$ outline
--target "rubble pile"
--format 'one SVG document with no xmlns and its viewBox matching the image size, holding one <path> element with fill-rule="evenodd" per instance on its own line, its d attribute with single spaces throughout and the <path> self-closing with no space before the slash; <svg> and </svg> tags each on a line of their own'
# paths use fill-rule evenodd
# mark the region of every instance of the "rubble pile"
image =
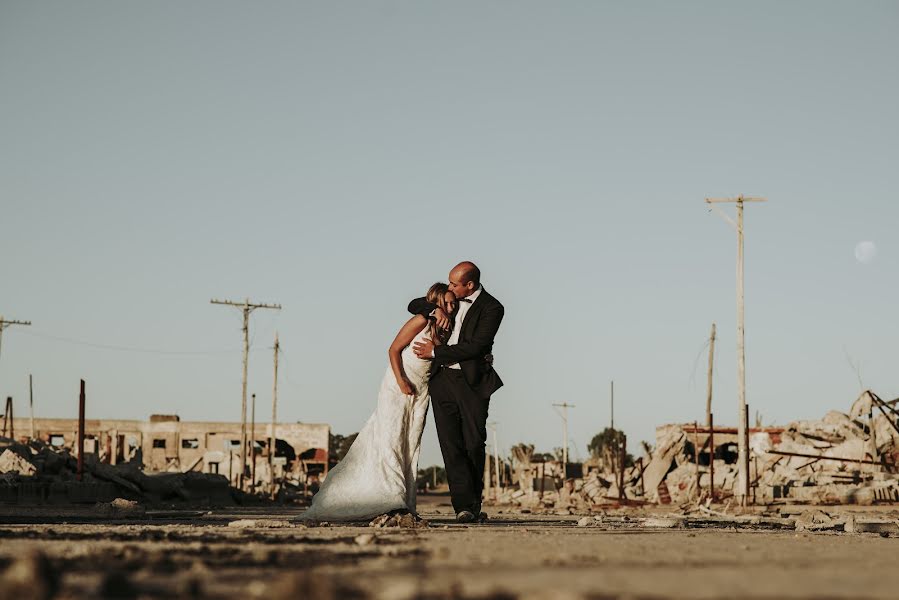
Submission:
<svg viewBox="0 0 899 600">
<path fill-rule="evenodd" d="M 134 464 L 128 463 L 113 465 L 99 461 L 95 455 L 85 454 L 83 477 L 79 481 L 77 475 L 77 459 L 65 448 L 54 447 L 39 440 L 30 440 L 26 443 L 0 436 L 0 503 L 38 504 L 51 503 L 103 503 L 136 501 L 147 504 L 172 503 L 211 506 L 224 506 L 233 505 L 240 500 L 240 493 L 230 487 L 226 476 L 194 472 L 147 474 Z"/>
<path fill-rule="evenodd" d="M 796 421 L 783 428 L 749 428 L 750 479 L 756 502 L 770 502 L 778 500 L 816 504 L 869 504 L 899 500 L 899 473 L 895 463 L 899 452 L 899 414 L 890 402 L 885 402 L 872 392 L 865 390 L 853 404 L 848 414 L 830 410 L 821 420 Z M 657 447 L 644 472 L 646 499 L 653 502 L 681 504 L 692 501 L 702 501 L 709 497 L 712 473 L 709 463 L 707 430 L 688 426 L 669 426 L 659 429 Z M 714 433 L 716 450 L 713 461 L 715 497 L 719 501 L 738 494 L 738 466 L 735 459 L 735 436 L 720 435 L 717 428 Z M 705 460 L 695 461 L 704 454 Z"/>
<path fill-rule="evenodd" d="M 659 426 L 655 449 L 646 448 L 646 455 L 617 474 L 603 459 L 576 465 L 578 473 L 572 475 L 572 464 L 566 472 L 560 461 L 534 457 L 533 446 L 520 444 L 512 449 L 511 488 L 488 491 L 488 502 L 511 505 L 526 511 L 552 511 L 561 514 L 612 504 L 625 505 L 657 504 L 698 505 L 710 500 L 713 482 L 716 502 L 740 495 L 736 429 L 718 426 L 712 436 L 707 428 L 694 425 Z M 870 391 L 864 391 L 846 413 L 831 411 L 818 420 L 795 421 L 784 427 L 751 427 L 749 431 L 749 473 L 754 503 L 861 504 L 899 501 L 899 399 L 887 403 Z"/>
</svg>

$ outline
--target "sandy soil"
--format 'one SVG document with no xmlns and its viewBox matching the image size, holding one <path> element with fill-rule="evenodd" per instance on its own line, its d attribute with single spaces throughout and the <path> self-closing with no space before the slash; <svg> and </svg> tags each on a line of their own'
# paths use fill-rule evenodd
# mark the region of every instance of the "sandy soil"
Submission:
<svg viewBox="0 0 899 600">
<path fill-rule="evenodd" d="M 621 518 L 636 511 L 621 511 L 579 528 L 580 515 L 499 514 L 496 508 L 488 524 L 466 526 L 454 523 L 444 498 L 423 498 L 422 513 L 431 523 L 427 529 L 372 528 L 364 526 L 305 527 L 287 522 L 298 510 L 249 509 L 203 513 L 151 511 L 135 519 L 97 519 L 88 511 L 32 511 L 17 517 L 6 507 L 0 517 L 0 600 L 48 597 L 56 588 L 55 598 L 251 598 L 332 600 L 337 598 L 404 599 L 635 598 L 897 598 L 899 542 L 896 533 L 849 534 L 832 532 L 802 533 L 770 527 L 699 526 L 668 528 L 637 526 Z M 233 520 L 254 520 L 235 528 Z"/>
</svg>

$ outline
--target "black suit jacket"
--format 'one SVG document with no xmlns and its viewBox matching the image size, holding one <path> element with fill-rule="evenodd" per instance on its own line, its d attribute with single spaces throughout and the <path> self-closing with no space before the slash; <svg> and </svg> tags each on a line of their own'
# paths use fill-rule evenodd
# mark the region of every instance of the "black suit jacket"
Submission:
<svg viewBox="0 0 899 600">
<path fill-rule="evenodd" d="M 485 399 L 502 386 L 503 382 L 492 366 L 486 361 L 486 356 L 491 353 L 495 337 L 504 315 L 504 306 L 483 288 L 478 297 L 469 308 L 463 321 L 458 342 L 453 345 L 445 345 L 435 346 L 435 354 L 432 370 L 448 364 L 458 363 L 472 389 Z M 409 303 L 408 311 L 414 314 L 421 314 L 427 317 L 437 307 L 423 298 L 418 298 Z"/>
</svg>

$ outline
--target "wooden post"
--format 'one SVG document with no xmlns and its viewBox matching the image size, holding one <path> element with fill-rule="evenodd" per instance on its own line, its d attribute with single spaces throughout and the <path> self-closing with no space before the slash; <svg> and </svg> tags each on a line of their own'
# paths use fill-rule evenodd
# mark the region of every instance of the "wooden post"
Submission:
<svg viewBox="0 0 899 600">
<path fill-rule="evenodd" d="M 79 409 L 78 431 L 77 442 L 78 448 L 77 471 L 77 481 L 83 481 L 83 469 L 85 429 L 85 404 L 86 400 L 85 391 L 85 382 L 82 378 L 80 382 Z"/>
<path fill-rule="evenodd" d="M 493 423 L 492 427 L 494 451 L 494 464 L 495 468 L 496 484 L 494 492 L 494 497 L 498 503 L 499 498 L 499 494 L 501 486 L 500 469 L 498 449 L 497 438 L 496 423 Z"/>
<path fill-rule="evenodd" d="M 716 324 L 713 322 L 711 329 L 709 354 L 708 363 L 707 384 L 706 421 L 707 426 L 711 428 L 710 417 L 712 410 L 713 380 L 714 351 L 716 336 Z"/>
<path fill-rule="evenodd" d="M 251 479 L 250 488 L 251 492 L 255 493 L 256 480 L 255 476 L 256 472 L 255 433 L 255 406 L 256 396 L 255 392 L 252 396 L 251 419 L 251 437 L 249 449 L 251 460 Z"/>
<path fill-rule="evenodd" d="M 624 475 L 626 459 L 626 436 L 622 434 L 622 441 L 619 450 L 619 477 L 618 482 L 619 500 L 625 500 L 624 485 Z"/>
<path fill-rule="evenodd" d="M 751 500 L 750 495 L 751 480 L 749 468 L 750 464 L 749 457 L 749 406 L 745 404 L 743 417 L 744 425 L 744 445 L 747 450 L 744 454 L 744 461 L 743 465 L 746 474 L 744 491 L 743 506 L 745 506 L 749 504 Z"/>
<path fill-rule="evenodd" d="M 486 456 L 485 461 L 483 475 L 483 487 L 482 500 L 488 499 L 490 495 L 491 484 L 490 454 L 485 451 Z"/>
<path fill-rule="evenodd" d="M 274 370 L 273 385 L 272 416 L 268 457 L 270 480 L 270 489 L 272 500 L 275 496 L 275 482 L 273 461 L 276 449 L 277 398 L 278 386 L 278 369 L 279 343 L 278 334 L 276 331 L 274 346 Z"/>
<path fill-rule="evenodd" d="M 34 416 L 33 388 L 33 378 L 31 374 L 29 374 L 29 393 L 30 415 L 30 436 L 33 441 L 36 436 Z"/>
<path fill-rule="evenodd" d="M 693 442 L 694 448 L 694 460 L 696 476 L 696 497 L 699 498 L 701 494 L 700 479 L 699 462 L 698 431 L 698 423 L 694 420 L 694 438 Z"/>
<path fill-rule="evenodd" d="M 12 397 L 7 397 L 4 413 L 3 435 L 7 436 L 11 439 L 14 439 L 13 404 Z"/>
<path fill-rule="evenodd" d="M 544 492 L 545 476 L 545 459 L 541 464 L 541 474 L 540 481 L 539 498 L 542 502 Z"/>
<path fill-rule="evenodd" d="M 715 445 L 714 443 L 714 423 L 713 414 L 709 414 L 709 442 L 710 464 L 709 466 L 710 470 L 710 499 L 713 504 L 715 501 L 714 472 Z"/>
</svg>

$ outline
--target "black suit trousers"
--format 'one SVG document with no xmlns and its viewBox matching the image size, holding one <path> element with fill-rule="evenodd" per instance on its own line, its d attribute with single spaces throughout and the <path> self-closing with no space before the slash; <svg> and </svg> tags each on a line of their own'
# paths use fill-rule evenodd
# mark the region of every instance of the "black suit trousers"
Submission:
<svg viewBox="0 0 899 600">
<path fill-rule="evenodd" d="M 486 458 L 485 447 L 487 435 L 486 429 L 489 401 L 473 391 L 461 370 L 446 368 L 440 368 L 431 378 L 429 387 L 440 446 L 444 460 L 453 506 L 456 512 L 463 510 L 479 511 L 483 489 L 483 476 Z"/>
</svg>

